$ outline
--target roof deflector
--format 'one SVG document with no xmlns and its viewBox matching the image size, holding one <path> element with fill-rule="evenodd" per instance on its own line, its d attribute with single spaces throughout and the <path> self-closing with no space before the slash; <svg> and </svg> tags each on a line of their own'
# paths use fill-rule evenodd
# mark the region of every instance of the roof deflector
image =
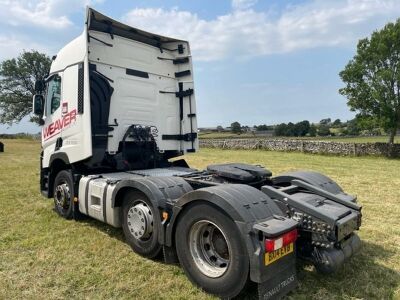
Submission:
<svg viewBox="0 0 400 300">
<path fill-rule="evenodd" d="M 110 34 L 111 38 L 113 39 L 115 34 L 116 35 L 129 39 L 141 42 L 161 49 L 161 53 L 163 49 L 164 50 L 175 51 L 178 49 L 169 49 L 169 47 L 164 44 L 175 42 L 183 42 L 185 41 L 150 33 L 145 31 L 134 28 L 127 25 L 114 20 L 104 15 L 89 7 L 87 9 L 87 24 L 88 30 L 92 30 L 106 33 Z"/>
</svg>

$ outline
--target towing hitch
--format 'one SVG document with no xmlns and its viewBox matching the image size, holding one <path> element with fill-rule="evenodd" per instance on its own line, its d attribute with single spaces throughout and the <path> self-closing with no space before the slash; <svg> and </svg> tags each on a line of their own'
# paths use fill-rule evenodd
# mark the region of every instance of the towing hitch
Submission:
<svg viewBox="0 0 400 300">
<path fill-rule="evenodd" d="M 353 233 L 346 240 L 342 242 L 338 248 L 335 247 L 330 249 L 321 249 L 315 246 L 312 256 L 312 261 L 318 271 L 323 274 L 328 274 L 336 272 L 344 263 L 348 259 L 360 250 L 361 246 L 361 241 L 357 234 Z"/>
<path fill-rule="evenodd" d="M 349 258 L 360 250 L 361 244 L 359 237 L 353 232 L 361 227 L 361 207 L 356 202 L 356 198 L 346 194 L 341 190 L 336 193 L 329 191 L 314 184 L 308 183 L 300 179 L 291 179 L 283 184 L 271 186 L 265 185 L 260 189 L 275 201 L 281 209 L 285 212 L 287 216 L 296 221 L 299 235 L 296 245 L 298 257 L 308 261 L 312 262 L 318 271 L 324 274 L 336 272 L 343 264 Z"/>
</svg>

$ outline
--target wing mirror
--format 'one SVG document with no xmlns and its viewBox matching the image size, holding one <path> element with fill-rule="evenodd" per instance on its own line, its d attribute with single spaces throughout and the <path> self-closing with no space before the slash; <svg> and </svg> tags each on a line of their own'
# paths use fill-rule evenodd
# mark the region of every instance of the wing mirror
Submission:
<svg viewBox="0 0 400 300">
<path fill-rule="evenodd" d="M 36 93 L 33 97 L 33 113 L 38 116 L 43 116 L 44 108 L 44 99 L 43 95 L 37 94 Z"/>
<path fill-rule="evenodd" d="M 45 87 L 45 81 L 43 80 L 36 80 L 35 83 L 34 88 L 37 93 L 42 93 L 44 91 Z"/>
</svg>

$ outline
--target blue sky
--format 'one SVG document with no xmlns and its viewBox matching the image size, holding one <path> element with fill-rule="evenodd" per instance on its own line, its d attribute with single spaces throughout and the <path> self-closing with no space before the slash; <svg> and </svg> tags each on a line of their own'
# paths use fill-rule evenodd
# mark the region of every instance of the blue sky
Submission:
<svg viewBox="0 0 400 300">
<path fill-rule="evenodd" d="M 395 21 L 400 15 L 400 6 L 397 0 L 308 0 L 300 1 L 278 0 L 193 0 L 138 0 L 134 1 L 86 0 L 0 0 L 0 60 L 15 57 L 24 49 L 36 49 L 52 56 L 65 44 L 81 33 L 83 27 L 84 7 L 89 4 L 104 14 L 139 28 L 170 36 L 189 40 L 192 48 L 199 127 L 210 127 L 220 125 L 227 126 L 235 120 L 244 125 L 273 124 L 290 121 L 295 122 L 306 119 L 315 122 L 327 117 L 345 120 L 354 117 L 346 105 L 346 100 L 337 93 L 342 84 L 338 74 L 354 54 L 357 41 L 390 21 Z M 25 120 L 13 126 L 0 125 L 0 133 L 30 132 L 35 134 L 40 128 Z"/>
</svg>

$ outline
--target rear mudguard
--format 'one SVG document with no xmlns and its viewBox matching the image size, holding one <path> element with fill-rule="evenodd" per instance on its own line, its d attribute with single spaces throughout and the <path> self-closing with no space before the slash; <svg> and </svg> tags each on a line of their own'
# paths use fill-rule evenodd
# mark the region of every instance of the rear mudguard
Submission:
<svg viewBox="0 0 400 300">
<path fill-rule="evenodd" d="M 267 267 L 264 264 L 264 255 L 265 251 L 263 239 L 264 236 L 278 236 L 296 227 L 298 223 L 286 217 L 270 197 L 258 190 L 248 185 L 236 184 L 227 184 L 223 185 L 199 189 L 184 195 L 174 203 L 172 217 L 166 228 L 166 245 L 170 247 L 173 243 L 173 237 L 176 225 L 181 213 L 189 204 L 198 201 L 205 201 L 220 208 L 225 213 L 236 223 L 238 230 L 246 245 L 250 263 L 250 279 L 255 282 L 262 283 L 262 290 L 266 293 L 275 288 L 276 293 L 270 292 L 275 297 L 281 293 L 285 293 L 290 290 L 296 285 L 295 262 L 295 251 L 291 254 L 285 256 Z M 279 288 L 276 287 L 286 280 L 287 284 Z"/>
<path fill-rule="evenodd" d="M 290 172 L 282 174 L 272 178 L 274 185 L 281 185 L 290 184 L 292 180 L 300 180 L 320 188 L 324 190 L 333 194 L 347 196 L 348 201 L 356 202 L 356 197 L 351 196 L 345 193 L 341 187 L 333 180 L 327 176 L 318 172 L 310 171 L 293 171 L 295 172 Z"/>
<path fill-rule="evenodd" d="M 145 194 L 147 197 L 160 212 L 167 210 L 167 206 L 170 206 L 172 199 L 176 199 L 193 190 L 191 186 L 183 179 L 179 177 L 141 177 L 143 178 L 131 179 L 127 179 L 119 180 L 116 184 L 112 194 L 112 207 L 118 206 L 121 204 L 116 201 L 122 199 L 118 195 L 125 189 L 134 189 Z M 161 245 L 165 245 L 165 230 L 161 230 L 158 239 Z M 157 222 L 162 223 L 161 214 L 156 214 L 155 217 Z"/>
</svg>

